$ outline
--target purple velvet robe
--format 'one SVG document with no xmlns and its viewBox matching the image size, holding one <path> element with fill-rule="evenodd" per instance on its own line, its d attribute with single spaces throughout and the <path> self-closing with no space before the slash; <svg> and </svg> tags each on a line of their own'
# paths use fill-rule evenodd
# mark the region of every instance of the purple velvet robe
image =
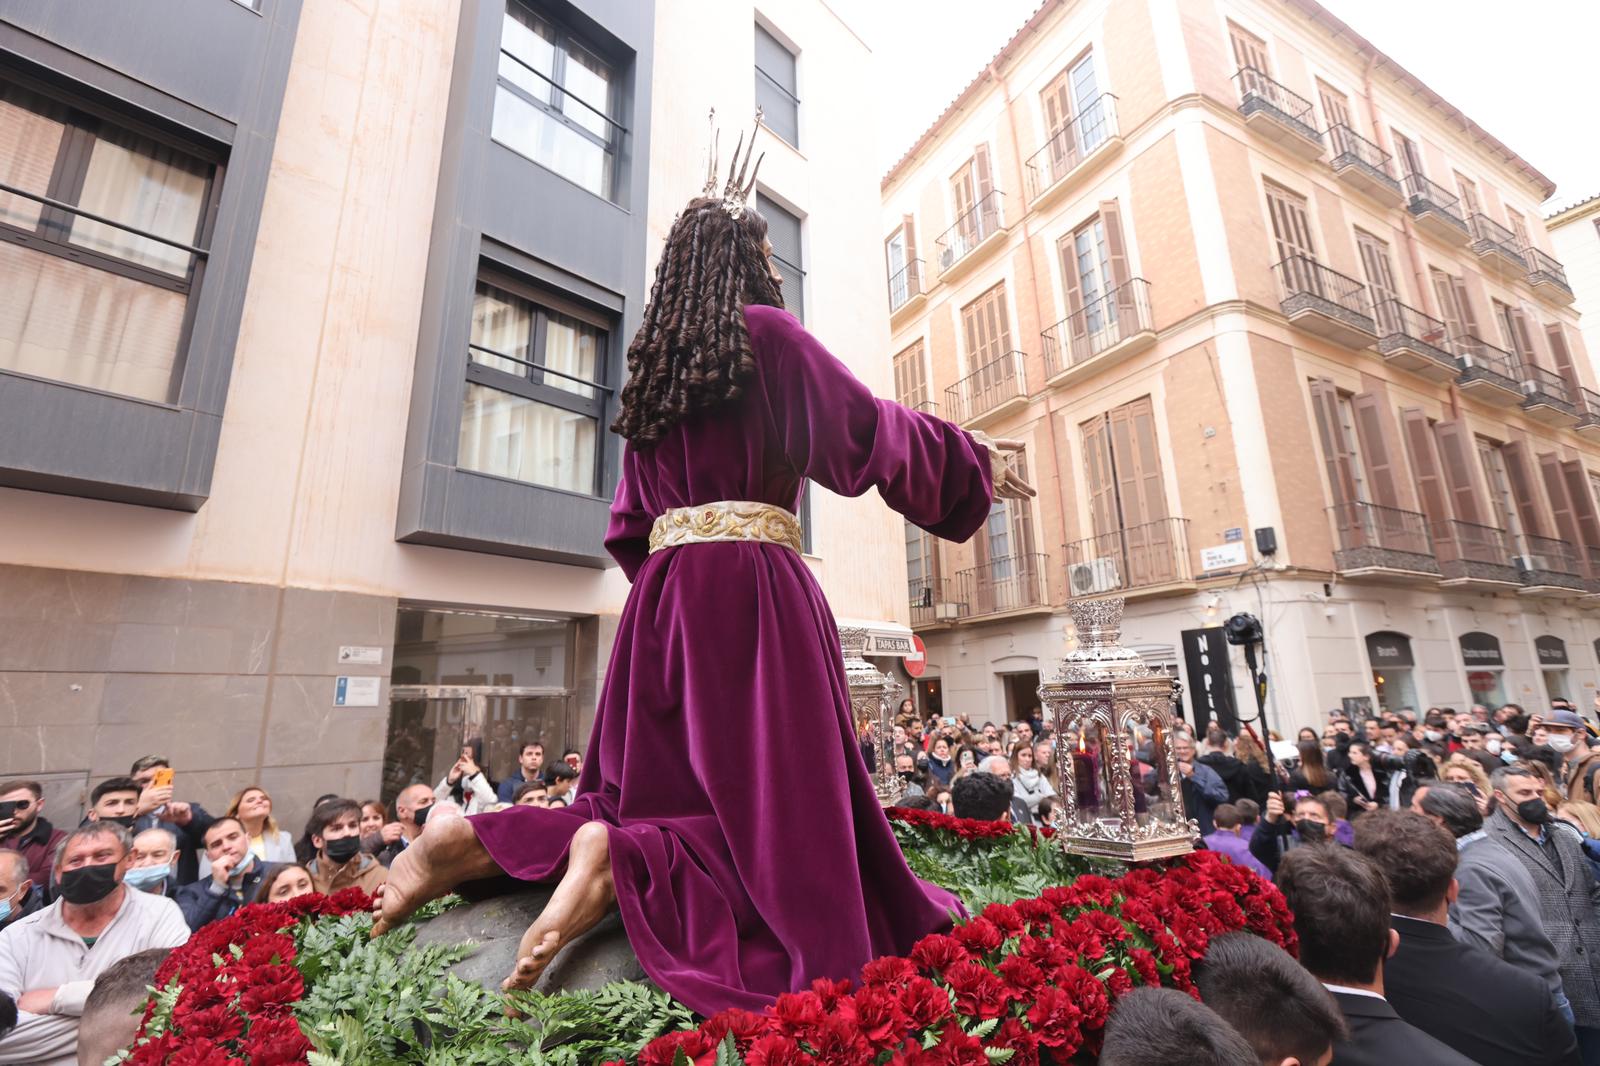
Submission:
<svg viewBox="0 0 1600 1066">
<path fill-rule="evenodd" d="M 741 398 L 677 426 L 651 449 L 627 449 L 605 545 L 634 584 L 621 617 L 574 804 L 564 809 L 517 807 L 470 820 L 499 866 L 524 881 L 543 881 L 562 874 L 571 836 L 586 819 L 607 823 L 618 909 L 641 966 L 660 987 L 703 1015 L 731 1007 L 758 1010 L 819 977 L 852 978 L 873 957 L 905 953 L 920 936 L 947 927 L 957 898 L 912 876 L 880 807 L 855 737 L 835 620 L 803 558 L 787 547 L 755 542 L 693 544 L 647 553 L 653 519 L 670 508 L 728 500 L 760 501 L 794 510 L 805 478 L 850 497 L 875 488 L 891 507 L 934 535 L 964 542 L 980 528 L 992 506 L 988 451 L 954 425 L 875 397 L 786 311 L 753 305 L 744 310 L 757 370 Z"/>
</svg>

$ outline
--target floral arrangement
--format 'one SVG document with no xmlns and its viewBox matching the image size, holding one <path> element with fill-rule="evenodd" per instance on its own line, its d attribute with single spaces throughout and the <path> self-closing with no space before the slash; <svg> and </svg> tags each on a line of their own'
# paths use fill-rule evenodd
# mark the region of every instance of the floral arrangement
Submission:
<svg viewBox="0 0 1600 1066">
<path fill-rule="evenodd" d="M 249 907 L 200 931 L 161 966 L 135 1047 L 120 1058 L 137 1066 L 399 1066 L 414 1063 L 441 1066 L 634 1064 L 638 1066 L 972 1066 L 1053 1064 L 1094 1055 L 1114 1000 L 1136 986 L 1162 984 L 1194 993 L 1189 969 L 1217 934 L 1243 928 L 1294 951 L 1293 924 L 1282 897 L 1271 884 L 1209 852 L 1108 877 L 1042 841 L 1050 833 L 896 808 L 888 813 L 914 870 L 958 893 L 975 916 L 918 942 L 907 956 L 876 959 L 852 980 L 819 980 L 807 991 L 782 996 L 768 1012 L 726 1011 L 698 1024 L 688 1010 L 649 985 L 622 982 L 594 992 L 504 994 L 464 982 L 448 972 L 474 945 L 417 945 L 414 924 L 372 942 L 370 899 L 358 889 Z M 424 920 L 458 901 L 440 901 L 417 915 Z"/>
<path fill-rule="evenodd" d="M 862 969 L 859 982 L 818 980 L 809 991 L 786 994 L 765 1015 L 733 1010 L 714 1015 L 697 1028 L 662 1036 L 642 1048 L 637 1066 L 987 1066 L 992 1063 L 1034 1066 L 1096 1051 L 1114 1001 L 1138 985 L 1165 985 L 1195 994 L 1190 970 L 1215 935 L 1244 928 L 1292 951 L 1296 948 L 1292 920 L 1281 895 L 1270 883 L 1210 852 L 1200 852 L 1160 868 L 1139 868 L 1113 880 L 1093 873 L 1011 904 L 993 903 L 949 933 L 929 935 L 915 945 L 908 957 L 879 958 Z"/>
</svg>

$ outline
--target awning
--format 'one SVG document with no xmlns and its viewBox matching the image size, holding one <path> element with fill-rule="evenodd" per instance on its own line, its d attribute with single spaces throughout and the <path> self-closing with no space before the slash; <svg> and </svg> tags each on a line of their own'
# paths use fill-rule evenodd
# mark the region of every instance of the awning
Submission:
<svg viewBox="0 0 1600 1066">
<path fill-rule="evenodd" d="M 851 627 L 865 628 L 868 632 L 867 646 L 864 654 L 868 656 L 903 658 L 914 653 L 915 649 L 912 639 L 912 631 L 908 626 L 894 621 L 877 620 L 837 619 L 840 628 Z"/>
</svg>

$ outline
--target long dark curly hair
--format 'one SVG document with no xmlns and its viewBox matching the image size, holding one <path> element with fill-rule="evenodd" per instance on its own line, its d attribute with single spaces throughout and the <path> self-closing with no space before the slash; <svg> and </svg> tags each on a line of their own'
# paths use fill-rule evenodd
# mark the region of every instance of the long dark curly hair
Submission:
<svg viewBox="0 0 1600 1066">
<path fill-rule="evenodd" d="M 638 448 L 654 445 L 674 426 L 697 413 L 737 398 L 755 369 L 742 308 L 750 303 L 783 308 L 781 289 L 771 276 L 763 248 L 768 222 L 750 206 L 735 220 L 715 197 L 692 200 L 670 229 L 639 329 L 627 352 L 628 381 L 622 389 L 620 410 L 611 428 Z"/>
</svg>

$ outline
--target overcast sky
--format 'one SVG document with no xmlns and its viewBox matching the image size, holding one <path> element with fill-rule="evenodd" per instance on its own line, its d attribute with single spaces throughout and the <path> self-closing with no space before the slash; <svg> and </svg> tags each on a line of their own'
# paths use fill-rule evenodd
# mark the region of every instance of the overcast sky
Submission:
<svg viewBox="0 0 1600 1066">
<path fill-rule="evenodd" d="M 1326 7 L 1554 181 L 1558 188 L 1546 211 L 1600 192 L 1600 1 L 1581 0 L 1321 0 Z M 874 97 L 881 138 L 880 171 L 886 172 L 1038 6 L 1038 0 L 827 0 L 870 44 L 878 58 L 881 83 Z"/>
</svg>

